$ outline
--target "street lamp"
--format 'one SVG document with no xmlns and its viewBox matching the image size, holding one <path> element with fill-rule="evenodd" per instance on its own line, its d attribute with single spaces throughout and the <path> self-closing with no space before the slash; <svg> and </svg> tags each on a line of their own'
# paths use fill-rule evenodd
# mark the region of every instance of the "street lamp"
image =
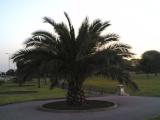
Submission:
<svg viewBox="0 0 160 120">
<path fill-rule="evenodd" d="M 10 53 L 8 52 L 4 53 L 8 55 L 8 71 L 10 68 Z"/>
</svg>

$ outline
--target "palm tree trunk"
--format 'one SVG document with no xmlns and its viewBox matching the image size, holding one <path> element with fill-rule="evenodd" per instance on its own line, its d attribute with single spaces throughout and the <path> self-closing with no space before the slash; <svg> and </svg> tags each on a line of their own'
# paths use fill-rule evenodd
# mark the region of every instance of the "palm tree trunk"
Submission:
<svg viewBox="0 0 160 120">
<path fill-rule="evenodd" d="M 21 87 L 22 87 L 22 84 L 24 83 L 20 82 L 19 82 L 18 86 Z"/>
<path fill-rule="evenodd" d="M 40 78 L 41 79 L 39 76 L 37 83 L 38 81 L 38 88 L 42 87 L 41 86 Z"/>
<path fill-rule="evenodd" d="M 47 85 L 47 77 L 44 77 L 44 84 Z"/>
<path fill-rule="evenodd" d="M 82 88 L 82 85 L 75 85 L 75 83 L 69 83 L 68 86 L 67 98 L 67 102 L 69 105 L 78 106 L 84 104 L 85 104 L 85 94 Z"/>
</svg>

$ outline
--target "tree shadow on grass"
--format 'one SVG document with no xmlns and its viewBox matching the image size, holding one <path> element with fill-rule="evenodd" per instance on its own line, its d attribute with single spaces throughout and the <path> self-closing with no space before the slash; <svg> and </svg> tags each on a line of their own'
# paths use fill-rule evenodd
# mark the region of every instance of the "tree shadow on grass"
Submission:
<svg viewBox="0 0 160 120">
<path fill-rule="evenodd" d="M 34 86 L 36 85 L 30 84 L 25 84 L 27 85 L 22 85 L 22 87 L 29 87 Z M 7 87 L 17 87 L 19 85 L 7 85 Z"/>
<path fill-rule="evenodd" d="M 0 92 L 0 95 L 8 95 L 21 94 L 28 94 L 37 93 L 39 91 L 7 91 L 3 92 Z"/>
</svg>

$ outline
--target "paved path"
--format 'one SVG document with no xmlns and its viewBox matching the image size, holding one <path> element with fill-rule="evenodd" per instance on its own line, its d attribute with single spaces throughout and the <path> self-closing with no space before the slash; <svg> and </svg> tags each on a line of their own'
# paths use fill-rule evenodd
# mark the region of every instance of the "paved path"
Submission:
<svg viewBox="0 0 160 120">
<path fill-rule="evenodd" d="M 13 104 L 2 106 L 0 106 L 0 120 L 146 120 L 151 117 L 156 115 L 156 114 L 160 113 L 160 98 L 152 97 L 144 97 L 118 96 L 109 96 L 105 97 L 95 97 L 91 99 L 95 99 L 113 101 L 119 103 L 119 107 L 117 108 L 105 111 L 92 112 L 74 113 L 59 113 L 42 111 L 37 109 L 40 105 L 50 101 L 37 101 L 21 103 L 17 104 Z"/>
</svg>

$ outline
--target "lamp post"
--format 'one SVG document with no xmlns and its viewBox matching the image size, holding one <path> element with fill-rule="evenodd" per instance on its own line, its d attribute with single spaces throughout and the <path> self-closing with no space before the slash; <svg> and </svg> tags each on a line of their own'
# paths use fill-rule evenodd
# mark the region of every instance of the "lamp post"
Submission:
<svg viewBox="0 0 160 120">
<path fill-rule="evenodd" d="M 10 68 L 10 53 L 8 52 L 4 53 L 8 55 L 8 71 Z"/>
</svg>

